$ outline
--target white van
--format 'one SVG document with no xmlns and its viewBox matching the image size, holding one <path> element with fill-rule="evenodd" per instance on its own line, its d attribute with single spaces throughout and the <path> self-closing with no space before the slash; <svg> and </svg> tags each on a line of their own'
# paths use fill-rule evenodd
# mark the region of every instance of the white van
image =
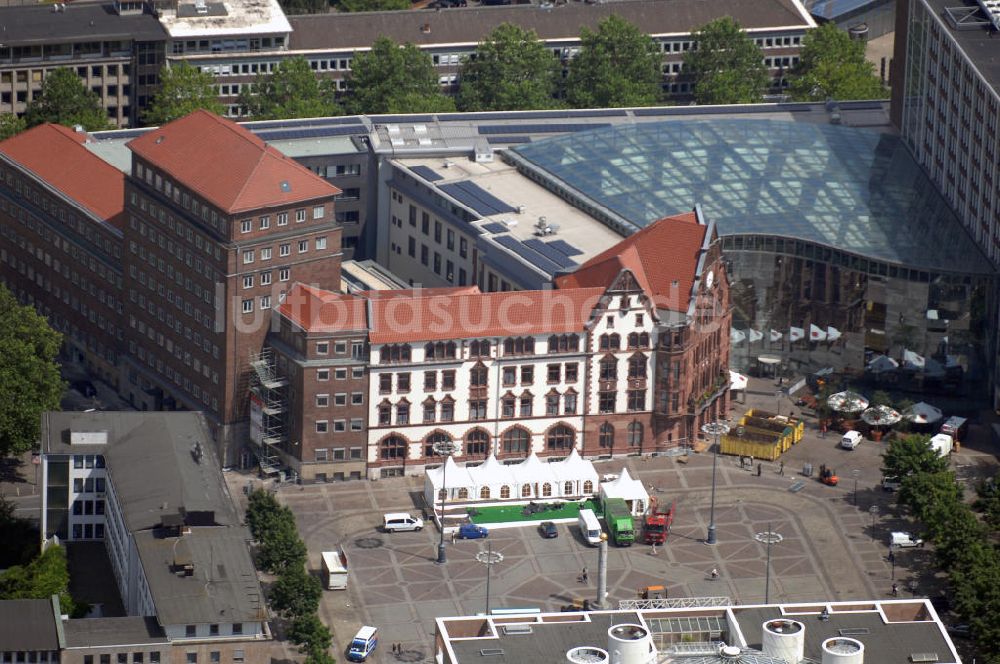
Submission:
<svg viewBox="0 0 1000 664">
<path fill-rule="evenodd" d="M 600 545 L 602 530 L 598 520 L 593 510 L 589 509 L 582 509 L 579 511 L 578 524 L 582 535 L 588 544 L 593 546 Z"/>
<path fill-rule="evenodd" d="M 328 551 L 322 552 L 323 582 L 327 590 L 347 590 L 348 570 L 346 554 L 341 550 L 336 551 Z"/>
<path fill-rule="evenodd" d="M 347 659 L 352 662 L 365 662 L 375 649 L 378 642 L 378 633 L 377 628 L 370 626 L 362 626 L 353 638 L 348 650 Z"/>
<path fill-rule="evenodd" d="M 840 447 L 851 450 L 855 449 L 861 442 L 863 437 L 859 431 L 851 430 L 846 432 L 842 438 L 840 443 Z"/>
<path fill-rule="evenodd" d="M 414 517 L 407 513 L 390 513 L 384 515 L 384 519 L 383 528 L 385 532 L 408 531 L 420 531 L 423 527 L 423 520 L 418 517 Z"/>
</svg>

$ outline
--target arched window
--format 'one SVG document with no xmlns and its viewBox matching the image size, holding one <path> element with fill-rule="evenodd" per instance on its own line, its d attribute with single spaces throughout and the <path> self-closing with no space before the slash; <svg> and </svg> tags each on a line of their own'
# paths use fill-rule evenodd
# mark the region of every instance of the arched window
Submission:
<svg viewBox="0 0 1000 664">
<path fill-rule="evenodd" d="M 612 334 L 603 334 L 599 339 L 599 344 L 600 350 L 620 350 L 620 336 L 615 333 Z"/>
<path fill-rule="evenodd" d="M 641 354 L 637 354 L 629 358 L 628 378 L 633 379 L 645 379 L 647 376 L 647 359 L 645 355 Z"/>
<path fill-rule="evenodd" d="M 476 357 L 489 356 L 491 349 L 491 342 L 488 340 L 475 340 L 470 343 L 470 357 Z"/>
<path fill-rule="evenodd" d="M 564 483 L 563 494 L 564 496 L 573 495 L 573 481 L 567 481 Z"/>
<path fill-rule="evenodd" d="M 407 344 L 392 344 L 382 348 L 380 355 L 380 363 L 408 362 L 411 358 L 411 347 Z"/>
<path fill-rule="evenodd" d="M 604 422 L 599 429 L 599 447 L 609 449 L 613 447 L 615 434 L 614 428 L 612 424 L 608 422 Z"/>
<path fill-rule="evenodd" d="M 453 440 L 449 434 L 439 431 L 435 431 L 426 437 L 424 441 L 425 453 L 425 457 L 430 458 L 437 456 L 436 452 L 434 450 L 434 445 L 437 443 L 452 442 Z"/>
<path fill-rule="evenodd" d="M 612 356 L 610 357 L 606 357 L 601 360 L 599 366 L 599 375 L 601 381 L 612 381 L 617 380 L 617 360 Z"/>
<path fill-rule="evenodd" d="M 633 332 L 628 334 L 627 339 L 627 348 L 636 348 L 639 344 L 639 333 Z"/>
<path fill-rule="evenodd" d="M 477 428 L 467 433 L 465 439 L 465 451 L 466 455 L 481 455 L 485 456 L 488 452 L 490 447 L 490 437 L 488 433 L 482 429 Z"/>
<path fill-rule="evenodd" d="M 491 498 L 491 492 L 489 486 L 483 486 L 480 491 L 480 499 L 486 500 Z"/>
<path fill-rule="evenodd" d="M 619 350 L 621 345 L 620 336 L 616 333 L 612 333 L 610 336 L 610 348 L 614 350 Z"/>
<path fill-rule="evenodd" d="M 593 482 L 589 480 L 586 480 L 583 485 L 583 494 L 593 494 Z"/>
<path fill-rule="evenodd" d="M 458 499 L 463 500 L 467 500 L 468 498 L 468 489 L 464 487 L 458 489 Z"/>
<path fill-rule="evenodd" d="M 505 339 L 504 344 L 504 355 L 534 354 L 534 337 L 518 337 Z"/>
<path fill-rule="evenodd" d="M 521 498 L 530 497 L 532 492 L 532 488 L 530 484 L 524 484 L 521 488 Z"/>
<path fill-rule="evenodd" d="M 403 460 L 406 456 L 407 443 L 401 436 L 393 435 L 382 440 L 379 446 L 379 455 L 381 460 Z"/>
<path fill-rule="evenodd" d="M 528 431 L 519 427 L 515 427 L 504 432 L 502 436 L 503 450 L 506 453 L 527 453 L 530 446 L 530 435 Z"/>
<path fill-rule="evenodd" d="M 551 335 L 548 340 L 548 353 L 554 353 L 559 352 L 560 337 L 556 335 Z"/>
<path fill-rule="evenodd" d="M 500 499 L 509 499 L 511 496 L 511 489 L 509 485 L 502 485 L 500 491 Z"/>
<path fill-rule="evenodd" d="M 488 385 L 488 370 L 483 364 L 478 364 L 470 369 L 470 385 L 473 387 L 484 387 Z"/>
<path fill-rule="evenodd" d="M 547 435 L 546 442 L 547 449 L 552 450 L 564 450 L 572 448 L 574 444 L 575 435 L 574 431 L 565 425 L 559 424 L 550 429 Z"/>
<path fill-rule="evenodd" d="M 648 333 L 644 332 L 639 334 L 638 346 L 644 348 L 648 348 L 650 344 L 650 337 Z"/>
<path fill-rule="evenodd" d="M 455 358 L 457 345 L 453 342 L 430 342 L 425 345 L 425 359 L 432 359 Z"/>
<path fill-rule="evenodd" d="M 542 488 L 542 497 L 551 497 L 552 493 L 552 487 L 550 483 L 543 483 Z"/>
<path fill-rule="evenodd" d="M 628 444 L 631 446 L 638 446 L 643 443 L 644 433 L 644 427 L 642 423 L 638 421 L 633 421 L 628 426 Z"/>
</svg>

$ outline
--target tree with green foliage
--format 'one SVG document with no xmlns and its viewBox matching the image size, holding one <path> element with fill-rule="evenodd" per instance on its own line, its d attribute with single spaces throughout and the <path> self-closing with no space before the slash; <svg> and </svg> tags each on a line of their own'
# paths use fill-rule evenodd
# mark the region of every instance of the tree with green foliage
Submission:
<svg viewBox="0 0 1000 664">
<path fill-rule="evenodd" d="M 892 398 L 890 394 L 883 390 L 877 390 L 872 394 L 871 405 L 876 406 L 892 406 Z"/>
<path fill-rule="evenodd" d="M 0 599 L 47 599 L 53 595 L 59 595 L 61 611 L 75 617 L 81 617 L 90 609 L 87 605 L 74 601 L 69 592 L 69 575 L 65 550 L 61 546 L 49 545 L 44 552 L 25 566 L 17 565 L 9 568 L 0 575 Z"/>
<path fill-rule="evenodd" d="M 27 125 L 24 119 L 12 113 L 2 113 L 0 116 L 0 140 L 4 140 L 13 136 L 26 129 Z"/>
<path fill-rule="evenodd" d="M 1000 529 L 1000 483 L 997 476 L 995 476 L 989 480 L 980 484 L 977 488 L 977 499 L 974 505 L 975 509 L 983 513 L 983 517 L 990 526 L 995 529 Z"/>
<path fill-rule="evenodd" d="M 892 440 L 883 456 L 882 473 L 886 477 L 903 479 L 911 475 L 922 473 L 941 473 L 946 471 L 948 467 L 948 460 L 940 456 L 930 445 L 930 436 L 919 434 L 913 434 L 899 437 Z"/>
<path fill-rule="evenodd" d="M 685 53 L 683 71 L 693 78 L 695 100 L 700 104 L 740 104 L 761 102 L 771 80 L 763 61 L 764 57 L 761 50 L 732 17 L 724 16 L 703 26 L 692 35 L 698 47 Z"/>
<path fill-rule="evenodd" d="M 309 652 L 303 664 L 336 664 L 334 658 L 325 651 L 319 651 L 317 652 Z"/>
<path fill-rule="evenodd" d="M 256 81 L 242 91 L 238 99 L 240 105 L 248 115 L 257 120 L 322 117 L 340 114 L 340 110 L 333 100 L 333 91 L 328 81 L 320 81 L 305 58 L 298 56 L 281 62 L 272 73 L 259 73 Z"/>
<path fill-rule="evenodd" d="M 351 12 L 386 11 L 403 10 L 408 10 L 411 6 L 410 0 L 339 0 L 338 6 L 342 11 Z"/>
<path fill-rule="evenodd" d="M 143 115 L 144 121 L 150 125 L 162 125 L 199 109 L 203 109 L 219 115 L 223 114 L 225 109 L 219 101 L 214 76 L 184 62 L 174 65 L 161 67 L 159 87 L 150 105 Z"/>
<path fill-rule="evenodd" d="M 60 68 L 48 72 L 43 81 L 41 91 L 28 105 L 25 115 L 25 121 L 29 127 L 45 123 L 54 123 L 68 126 L 81 125 L 86 131 L 94 131 L 110 129 L 111 125 L 96 93 L 86 87 L 74 70 L 67 68 Z"/>
<path fill-rule="evenodd" d="M 294 515 L 288 507 L 279 504 L 272 494 L 263 490 L 256 490 L 250 494 L 246 520 L 252 535 L 258 543 L 257 556 L 258 566 L 266 571 L 280 574 L 290 569 L 303 566 L 306 560 L 307 552 L 304 542 L 298 536 Z"/>
<path fill-rule="evenodd" d="M 0 495 L 0 541 L 3 545 L 0 549 L 0 569 L 5 569 L 17 565 L 26 565 L 36 556 L 38 550 L 39 532 L 30 521 L 17 517 L 15 513 L 15 504 Z"/>
<path fill-rule="evenodd" d="M 270 589 L 269 599 L 272 609 L 286 617 L 294 617 L 314 613 L 318 610 L 320 600 L 322 593 L 322 585 L 318 579 L 307 572 L 303 566 L 296 567 L 292 566 L 285 570 Z"/>
<path fill-rule="evenodd" d="M 263 541 L 280 517 L 282 507 L 273 494 L 263 489 L 256 489 L 249 494 L 248 503 L 245 519 L 248 527 L 255 540 L 259 542 Z"/>
<path fill-rule="evenodd" d="M 442 93 L 430 56 L 412 44 L 399 45 L 387 37 L 380 37 L 373 44 L 370 51 L 357 53 L 351 63 L 351 70 L 346 81 L 347 88 L 346 111 L 350 114 L 379 114 L 448 112 L 456 110 L 454 101 Z"/>
<path fill-rule="evenodd" d="M 332 640 L 329 630 L 321 621 L 315 612 L 294 617 L 289 624 L 287 632 L 288 639 L 293 643 L 299 646 L 299 651 L 304 654 L 314 654 L 327 652 Z"/>
<path fill-rule="evenodd" d="M 794 100 L 801 101 L 884 99 L 889 95 L 875 71 L 875 65 L 865 58 L 865 41 L 851 39 L 849 34 L 832 23 L 825 23 L 807 33 L 803 41 L 799 62 L 790 73 L 788 90 Z"/>
<path fill-rule="evenodd" d="M 0 283 L 0 457 L 20 455 L 36 446 L 40 432 L 41 415 L 44 411 L 58 410 L 65 387 L 56 360 L 63 336 L 49 327 L 46 319 L 37 313 L 33 307 L 20 305 L 9 290 Z"/>
<path fill-rule="evenodd" d="M 581 32 L 581 47 L 577 56 L 572 60 L 566 85 L 566 98 L 570 105 L 579 108 L 599 108 L 653 105 L 662 97 L 662 56 L 656 42 L 634 25 L 614 13 L 597 25 L 596 32 L 584 27 Z"/>
<path fill-rule="evenodd" d="M 464 111 L 521 110 L 556 108 L 560 105 L 555 97 L 560 82 L 560 63 L 551 50 L 539 41 L 536 33 L 505 22 L 492 31 L 471 56 L 464 60 L 461 68 L 457 107 Z"/>
<path fill-rule="evenodd" d="M 285 14 L 294 15 L 308 14 L 327 13 L 329 10 L 329 4 L 328 0 L 278 0 Z"/>
</svg>

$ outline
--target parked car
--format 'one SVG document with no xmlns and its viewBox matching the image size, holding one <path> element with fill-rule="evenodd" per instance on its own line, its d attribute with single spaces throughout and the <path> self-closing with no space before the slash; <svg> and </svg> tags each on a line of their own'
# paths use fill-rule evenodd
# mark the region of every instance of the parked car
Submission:
<svg viewBox="0 0 1000 664">
<path fill-rule="evenodd" d="M 418 517 L 414 517 L 407 513 L 389 513 L 384 515 L 383 528 L 385 532 L 408 531 L 420 531 L 423 526 L 423 520 Z"/>
<path fill-rule="evenodd" d="M 841 440 L 840 445 L 841 448 L 852 450 L 856 448 L 861 442 L 863 438 L 860 432 L 854 430 L 850 430 L 844 434 Z"/>
<path fill-rule="evenodd" d="M 922 546 L 923 544 L 923 540 L 915 537 L 911 534 L 907 532 L 896 531 L 891 533 L 890 538 L 890 546 L 894 548 L 908 548 Z"/>
<path fill-rule="evenodd" d="M 550 538 L 554 538 L 558 537 L 558 531 L 555 523 L 546 520 L 539 525 L 539 530 L 542 537 L 547 539 Z"/>
<path fill-rule="evenodd" d="M 901 485 L 899 478 L 894 478 L 884 477 L 881 484 L 883 491 L 889 492 L 893 492 L 899 489 Z"/>
<path fill-rule="evenodd" d="M 965 623 L 961 623 L 947 626 L 947 633 L 953 637 L 966 638 L 971 638 L 971 628 L 969 624 Z"/>
<path fill-rule="evenodd" d="M 458 539 L 478 539 L 488 537 L 488 529 L 482 526 L 472 523 L 461 524 L 458 530 Z"/>
<path fill-rule="evenodd" d="M 71 385 L 71 387 L 85 397 L 89 398 L 97 396 L 97 391 L 95 385 L 89 380 L 82 380 L 74 381 Z"/>
</svg>

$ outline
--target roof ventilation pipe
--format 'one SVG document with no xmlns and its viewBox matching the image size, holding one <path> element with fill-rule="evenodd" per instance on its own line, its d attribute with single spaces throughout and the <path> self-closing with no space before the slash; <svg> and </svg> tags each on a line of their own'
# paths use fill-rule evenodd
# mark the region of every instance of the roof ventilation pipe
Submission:
<svg viewBox="0 0 1000 664">
<path fill-rule="evenodd" d="M 566 659 L 569 664 L 608 664 L 609 660 L 609 655 L 607 651 L 594 647 L 584 646 L 570 649 L 566 654 Z"/>
<path fill-rule="evenodd" d="M 841 637 L 836 637 L 825 640 L 821 645 L 822 659 L 822 664 L 863 664 L 864 660 L 864 646 L 861 642 L 851 638 Z"/>
<path fill-rule="evenodd" d="M 762 651 L 766 656 L 796 663 L 801 662 L 804 658 L 804 625 L 798 621 L 786 619 L 772 619 L 764 622 L 762 626 Z"/>
<path fill-rule="evenodd" d="M 620 624 L 612 627 L 608 630 L 608 651 L 610 658 L 610 664 L 648 664 L 655 661 L 656 652 L 649 633 L 647 629 L 637 624 Z"/>
</svg>

